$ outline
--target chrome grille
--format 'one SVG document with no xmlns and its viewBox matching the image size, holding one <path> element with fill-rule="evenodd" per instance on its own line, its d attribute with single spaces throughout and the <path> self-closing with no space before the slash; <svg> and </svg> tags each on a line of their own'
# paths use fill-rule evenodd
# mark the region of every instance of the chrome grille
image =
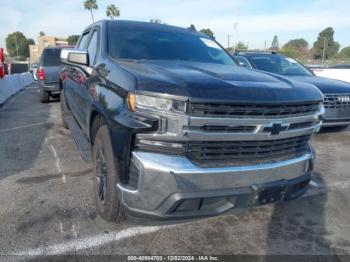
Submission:
<svg viewBox="0 0 350 262">
<path fill-rule="evenodd" d="M 320 102 L 308 102 L 310 103 L 294 104 L 240 104 L 210 103 L 190 103 L 189 112 L 191 116 L 204 117 L 220 117 L 243 118 L 281 118 L 302 116 L 314 114 L 319 111 Z"/>
<path fill-rule="evenodd" d="M 303 135 L 305 136 L 294 137 L 285 139 L 253 141 L 239 141 L 217 142 L 188 142 L 187 149 L 187 156 L 195 163 L 202 166 L 211 166 L 209 167 L 224 166 L 251 165 L 270 163 L 296 158 L 304 155 L 309 152 L 310 148 L 308 142 L 310 138 L 310 135 Z"/>
<path fill-rule="evenodd" d="M 186 130 L 196 131 L 200 131 L 208 133 L 250 133 L 254 132 L 257 128 L 257 125 L 239 125 L 235 126 L 223 125 L 203 125 L 205 126 L 197 127 L 192 127 L 186 126 Z"/>
<path fill-rule="evenodd" d="M 324 101 L 325 113 L 324 117 L 327 119 L 330 118 L 335 118 L 333 119 L 340 118 L 350 118 L 350 94 L 335 94 L 329 95 L 331 94 L 326 94 L 324 97 Z"/>
</svg>

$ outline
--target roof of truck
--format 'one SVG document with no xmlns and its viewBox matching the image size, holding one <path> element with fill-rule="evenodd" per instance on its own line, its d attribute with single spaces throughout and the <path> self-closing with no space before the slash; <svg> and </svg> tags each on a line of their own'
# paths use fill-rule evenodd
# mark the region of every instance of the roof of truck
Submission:
<svg viewBox="0 0 350 262">
<path fill-rule="evenodd" d="M 253 56 L 259 56 L 259 55 L 263 56 L 270 55 L 282 55 L 275 51 L 262 51 L 256 50 L 248 51 L 250 50 L 242 51 L 239 50 L 235 51 L 234 55 L 240 55 L 247 56 L 251 55 L 251 56 L 255 55 Z"/>
<path fill-rule="evenodd" d="M 142 28 L 151 28 L 176 32 L 191 33 L 197 34 L 201 36 L 209 37 L 207 35 L 197 31 L 193 25 L 191 25 L 187 28 L 185 28 L 177 26 L 170 25 L 158 23 L 146 22 L 141 21 L 121 20 L 109 20 L 105 19 L 96 22 L 93 24 L 87 27 L 87 29 L 99 24 L 115 24 L 123 26 L 130 26 Z"/>
</svg>

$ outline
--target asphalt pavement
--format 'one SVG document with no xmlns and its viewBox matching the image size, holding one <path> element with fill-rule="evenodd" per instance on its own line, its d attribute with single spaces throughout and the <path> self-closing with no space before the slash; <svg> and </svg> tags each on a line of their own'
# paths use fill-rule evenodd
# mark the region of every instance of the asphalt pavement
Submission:
<svg viewBox="0 0 350 262">
<path fill-rule="evenodd" d="M 316 135 L 312 142 L 317 151 L 316 173 L 308 193 L 299 200 L 260 207 L 241 214 L 226 215 L 174 225 L 159 225 L 143 226 L 125 223 L 117 225 L 105 222 L 95 213 L 92 191 L 92 179 L 91 166 L 81 160 L 69 132 L 62 128 L 60 121 L 60 107 L 57 101 L 44 104 L 40 103 L 38 87 L 32 85 L 8 101 L 0 110 L 0 254 L 12 258 L 32 258 L 43 254 L 50 255 L 77 254 L 97 255 L 102 254 L 182 255 L 195 254 L 232 255 L 340 255 L 335 261 L 346 261 L 341 255 L 350 255 L 350 129 L 339 132 L 327 131 Z"/>
</svg>

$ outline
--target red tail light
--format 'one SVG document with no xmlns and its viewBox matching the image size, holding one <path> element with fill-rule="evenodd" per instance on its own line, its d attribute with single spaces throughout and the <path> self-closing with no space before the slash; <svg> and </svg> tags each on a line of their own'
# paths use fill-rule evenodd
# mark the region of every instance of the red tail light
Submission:
<svg viewBox="0 0 350 262">
<path fill-rule="evenodd" d="M 45 80 L 45 72 L 43 68 L 39 68 L 37 72 L 37 75 L 40 80 Z"/>
</svg>

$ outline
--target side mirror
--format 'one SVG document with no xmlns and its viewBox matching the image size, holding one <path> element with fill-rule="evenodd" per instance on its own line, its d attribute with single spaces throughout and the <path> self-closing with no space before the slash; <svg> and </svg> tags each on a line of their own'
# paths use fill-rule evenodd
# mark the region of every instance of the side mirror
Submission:
<svg viewBox="0 0 350 262">
<path fill-rule="evenodd" d="M 239 62 L 239 66 L 242 67 L 248 68 L 246 67 L 248 67 L 245 63 L 241 62 Z"/>
<path fill-rule="evenodd" d="M 76 65 L 80 65 L 85 66 L 89 65 L 89 59 L 88 52 L 86 51 L 75 49 L 62 49 L 61 54 L 61 61 L 63 64 Z"/>
</svg>

